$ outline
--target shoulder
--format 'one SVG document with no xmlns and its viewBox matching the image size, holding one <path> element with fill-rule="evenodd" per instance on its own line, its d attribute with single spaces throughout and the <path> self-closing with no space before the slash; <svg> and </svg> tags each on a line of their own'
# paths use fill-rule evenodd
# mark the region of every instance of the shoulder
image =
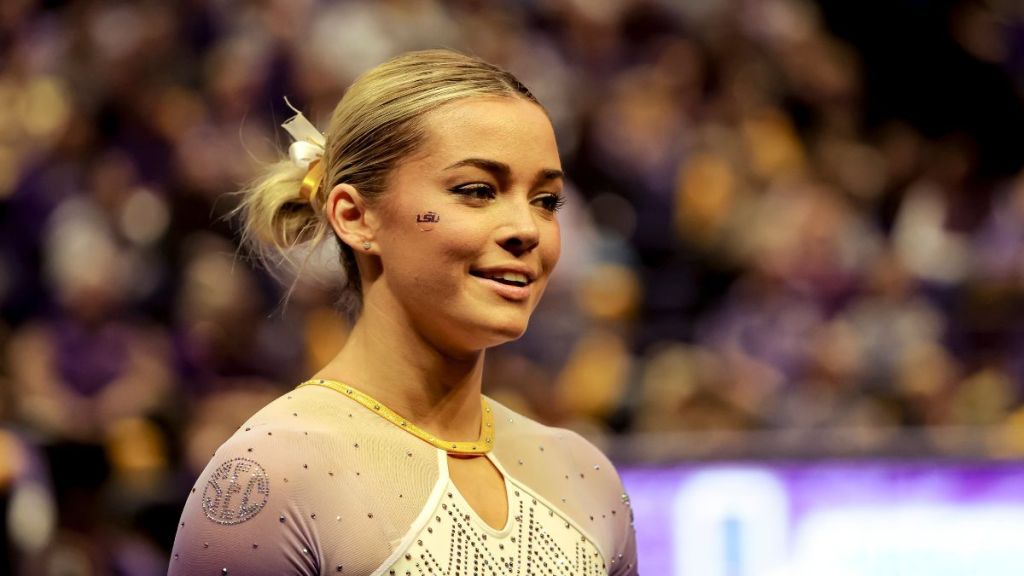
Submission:
<svg viewBox="0 0 1024 576">
<path fill-rule="evenodd" d="M 499 434 L 503 432 L 506 438 L 511 437 L 516 443 L 533 442 L 537 444 L 538 451 L 554 450 L 558 453 L 583 463 L 588 463 L 601 469 L 607 469 L 614 472 L 614 467 L 609 460 L 597 446 L 577 432 L 569 429 L 546 425 L 521 414 L 489 398 L 487 399 L 495 415 L 495 425 Z"/>
<path fill-rule="evenodd" d="M 335 430 L 347 428 L 345 419 L 339 418 L 347 408 L 350 413 L 356 404 L 342 397 L 335 391 L 319 386 L 304 386 L 290 390 L 268 403 L 251 416 L 245 425 L 252 428 L 259 427 L 269 427 L 285 430 L 301 430 L 318 429 L 328 424 Z"/>
<path fill-rule="evenodd" d="M 223 459 L 247 458 L 266 462 L 268 466 L 280 469 L 296 458 L 323 448 L 325 444 L 317 440 L 324 436 L 338 437 L 345 435 L 345 430 L 337 428 L 329 429 L 316 401 L 300 390 L 292 390 L 281 395 L 260 408 L 219 445 L 213 454 L 207 469 Z"/>
<path fill-rule="evenodd" d="M 362 510 L 369 497 L 359 472 L 357 451 L 352 446 L 350 435 L 357 424 L 348 424 L 347 417 L 337 422 L 337 412 L 348 407 L 332 403 L 332 398 L 316 390 L 296 389 L 281 396 L 260 409 L 217 449 L 188 496 L 175 540 L 170 574 L 220 573 L 224 567 L 237 574 L 318 574 L 327 562 L 344 557 L 346 566 L 370 565 L 384 555 L 362 554 L 354 564 L 355 550 L 344 543 L 357 542 L 380 530 Z"/>
<path fill-rule="evenodd" d="M 316 473 L 328 459 L 333 466 L 331 472 L 341 472 L 346 460 L 337 456 L 336 444 L 345 440 L 345 429 L 327 427 L 321 404 L 316 397 L 300 390 L 294 390 L 283 394 L 262 407 L 217 448 L 193 488 L 192 495 L 203 491 L 215 493 L 239 493 L 240 487 L 257 492 L 243 495 L 246 501 L 265 502 L 270 505 L 293 506 L 292 500 L 328 481 L 332 476 Z M 233 507 L 220 511 L 217 507 L 238 504 L 231 499 L 215 500 L 208 494 L 199 500 L 205 516 L 217 522 L 215 517 L 233 514 Z M 253 508 L 250 513 L 254 516 L 262 511 Z"/>
<path fill-rule="evenodd" d="M 290 390 L 263 406 L 249 418 L 216 450 L 207 471 L 219 462 L 242 458 L 256 461 L 266 470 L 278 478 L 275 483 L 290 491 L 321 482 L 331 482 L 364 458 L 365 449 L 377 447 L 383 443 L 381 436 L 390 430 L 381 425 L 380 419 L 354 402 L 327 388 L 316 386 L 308 386 Z M 306 473 L 314 470 L 325 474 Z"/>
<path fill-rule="evenodd" d="M 610 506 L 622 502 L 623 486 L 616 468 L 607 456 L 593 443 L 577 432 L 567 429 L 543 424 L 516 412 L 490 399 L 495 416 L 496 435 L 504 459 L 515 462 L 524 469 L 545 470 L 550 474 L 558 474 L 565 480 L 579 481 L 584 480 L 593 494 Z"/>
<path fill-rule="evenodd" d="M 295 443 L 295 430 L 270 423 L 256 427 L 248 423 L 218 448 L 198 478 L 187 499 L 177 531 L 169 574 L 173 576 L 206 572 L 213 573 L 225 569 L 232 573 L 283 573 L 289 570 L 301 574 L 319 574 L 316 559 L 308 553 L 319 545 L 307 515 L 301 493 L 311 490 L 297 468 L 306 456 L 288 448 Z"/>
</svg>

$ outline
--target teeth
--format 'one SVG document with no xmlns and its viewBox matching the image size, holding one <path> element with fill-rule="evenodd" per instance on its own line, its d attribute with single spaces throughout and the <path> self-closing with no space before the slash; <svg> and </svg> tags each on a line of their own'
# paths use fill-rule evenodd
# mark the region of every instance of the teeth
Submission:
<svg viewBox="0 0 1024 576">
<path fill-rule="evenodd" d="M 488 277 L 495 280 L 501 280 L 525 284 L 529 282 L 528 277 L 524 274 L 513 272 L 504 272 L 497 274 L 490 274 Z"/>
</svg>

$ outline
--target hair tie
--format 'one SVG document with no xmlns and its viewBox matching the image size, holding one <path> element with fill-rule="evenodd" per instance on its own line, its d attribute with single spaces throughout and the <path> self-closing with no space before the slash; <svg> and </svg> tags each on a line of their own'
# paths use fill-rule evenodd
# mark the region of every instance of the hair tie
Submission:
<svg viewBox="0 0 1024 576">
<path fill-rule="evenodd" d="M 286 103 L 296 114 L 284 122 L 281 126 L 289 133 L 293 140 L 289 148 L 289 156 L 292 162 L 298 167 L 306 170 L 298 195 L 313 206 L 314 194 L 318 190 L 324 175 L 324 165 L 322 161 L 325 152 L 326 138 L 310 121 L 285 98 Z"/>
</svg>

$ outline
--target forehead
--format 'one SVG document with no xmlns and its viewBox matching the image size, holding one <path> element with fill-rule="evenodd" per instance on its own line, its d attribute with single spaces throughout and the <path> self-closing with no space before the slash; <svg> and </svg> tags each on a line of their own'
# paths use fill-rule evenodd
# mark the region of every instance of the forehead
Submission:
<svg viewBox="0 0 1024 576">
<path fill-rule="evenodd" d="M 520 170 L 532 171 L 544 169 L 560 169 L 560 163 L 554 131 L 544 110 L 537 104 L 518 97 L 481 97 L 456 101 L 431 112 L 422 119 L 427 139 L 413 162 L 420 161 L 430 167 L 445 166 L 469 157 L 483 158 L 505 162 L 515 171 Z"/>
</svg>

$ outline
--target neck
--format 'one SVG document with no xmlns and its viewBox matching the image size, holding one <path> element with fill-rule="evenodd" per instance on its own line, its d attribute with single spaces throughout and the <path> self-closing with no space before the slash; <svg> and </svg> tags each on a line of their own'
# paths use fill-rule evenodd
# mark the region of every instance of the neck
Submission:
<svg viewBox="0 0 1024 576">
<path fill-rule="evenodd" d="M 483 350 L 464 356 L 456 357 L 446 354 L 410 328 L 410 323 L 396 320 L 377 307 L 368 304 L 353 328 L 343 348 L 336 357 L 313 377 L 339 381 L 352 386 L 371 396 L 423 429 L 447 440 L 455 441 L 476 440 L 480 435 L 482 370 L 484 354 Z"/>
</svg>

